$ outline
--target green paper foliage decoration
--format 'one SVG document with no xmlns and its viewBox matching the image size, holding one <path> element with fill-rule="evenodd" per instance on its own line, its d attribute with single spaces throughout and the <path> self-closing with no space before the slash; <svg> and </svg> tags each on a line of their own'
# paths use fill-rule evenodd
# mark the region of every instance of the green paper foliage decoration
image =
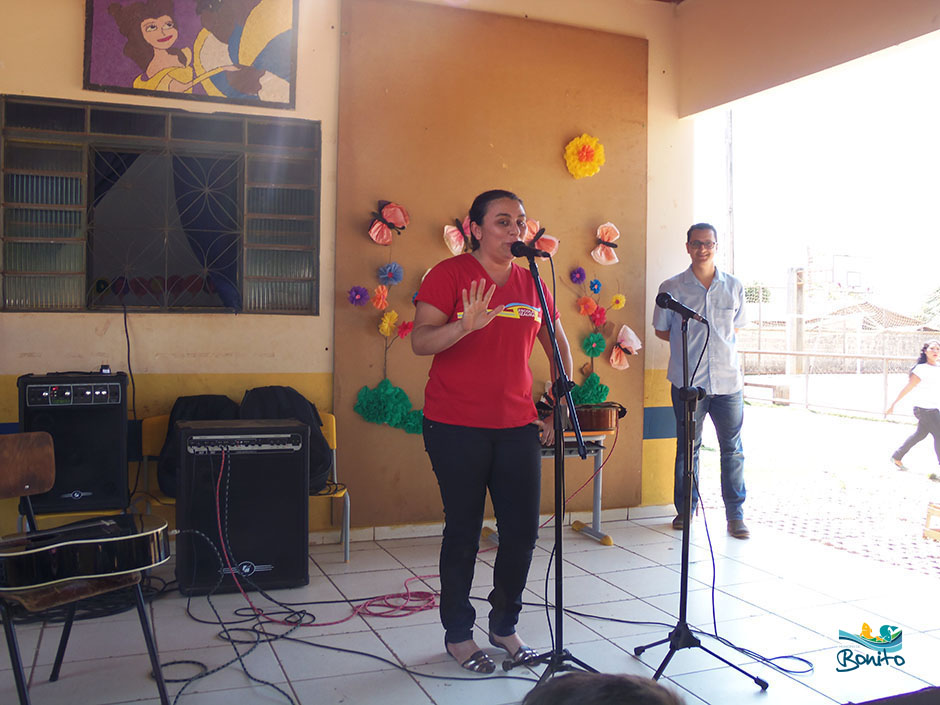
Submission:
<svg viewBox="0 0 940 705">
<path fill-rule="evenodd" d="M 354 410 L 368 422 L 379 424 L 385 423 L 392 427 L 402 429 L 409 433 L 422 433 L 422 410 L 414 410 L 406 392 L 400 388 L 392 385 L 386 377 L 373 389 L 369 389 L 366 385 L 359 390 Z"/>
<path fill-rule="evenodd" d="M 598 404 L 602 403 L 606 400 L 610 390 L 608 386 L 600 383 L 599 377 L 597 373 L 591 373 L 581 385 L 577 385 L 571 390 L 572 399 L 575 405 Z"/>
</svg>

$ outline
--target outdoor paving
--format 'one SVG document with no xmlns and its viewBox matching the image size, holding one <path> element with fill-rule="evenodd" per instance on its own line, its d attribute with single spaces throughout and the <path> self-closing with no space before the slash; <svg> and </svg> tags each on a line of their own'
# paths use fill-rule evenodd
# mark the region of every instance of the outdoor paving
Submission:
<svg viewBox="0 0 940 705">
<path fill-rule="evenodd" d="M 927 477 L 940 472 L 930 436 L 919 444 L 904 459 L 909 471 L 898 471 L 890 461 L 891 452 L 913 431 L 913 424 L 850 417 L 812 411 L 799 407 L 751 403 L 746 406 L 743 436 L 747 493 L 744 515 L 755 537 L 764 525 L 879 561 L 928 575 L 940 576 L 940 542 L 923 537 L 928 502 L 940 503 L 940 483 Z M 703 446 L 700 458 L 703 503 L 711 522 L 724 517 L 720 493 L 718 446 L 710 420 L 706 419 L 703 431 Z"/>
</svg>

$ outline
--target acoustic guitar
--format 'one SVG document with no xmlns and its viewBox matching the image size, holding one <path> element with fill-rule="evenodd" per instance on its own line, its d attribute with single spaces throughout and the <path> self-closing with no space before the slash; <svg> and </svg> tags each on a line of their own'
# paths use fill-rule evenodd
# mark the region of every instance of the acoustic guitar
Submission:
<svg viewBox="0 0 940 705">
<path fill-rule="evenodd" d="M 54 528 L 12 535 L 0 539 L 0 591 L 17 591 L 53 585 L 73 580 L 129 573 L 154 567 L 169 560 L 170 554 L 166 521 L 149 515 L 131 514 L 121 514 L 107 517 L 83 520 Z"/>
</svg>

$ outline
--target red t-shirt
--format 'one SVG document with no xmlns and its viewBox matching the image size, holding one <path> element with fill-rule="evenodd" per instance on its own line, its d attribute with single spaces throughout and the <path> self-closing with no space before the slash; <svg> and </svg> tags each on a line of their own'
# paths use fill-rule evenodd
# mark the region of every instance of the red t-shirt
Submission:
<svg viewBox="0 0 940 705">
<path fill-rule="evenodd" d="M 504 303 L 507 308 L 488 325 L 467 335 L 449 348 L 434 355 L 425 392 L 424 416 L 432 420 L 450 424 L 486 428 L 509 428 L 523 426 L 536 420 L 537 416 L 532 396 L 532 374 L 528 363 L 542 320 L 541 307 L 533 278 L 525 268 L 512 264 L 509 280 L 495 291 L 490 303 L 490 309 Z M 462 289 L 469 290 L 471 282 L 486 278 L 485 291 L 494 283 L 474 256 L 468 253 L 441 262 L 428 273 L 419 289 L 417 300 L 432 305 L 448 316 L 448 323 L 459 319 L 463 312 Z M 542 282 L 549 310 L 554 310 L 553 297 Z"/>
</svg>

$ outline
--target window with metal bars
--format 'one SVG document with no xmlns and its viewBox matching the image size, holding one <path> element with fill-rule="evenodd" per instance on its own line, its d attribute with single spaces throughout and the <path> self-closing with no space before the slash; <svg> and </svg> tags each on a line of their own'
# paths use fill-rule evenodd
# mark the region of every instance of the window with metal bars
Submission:
<svg viewBox="0 0 940 705">
<path fill-rule="evenodd" d="M 319 298 L 320 123 L 315 121 L 235 115 L 196 115 L 179 111 L 0 95 L 0 170 L 3 174 L 0 207 L 0 282 L 3 311 L 76 311 L 120 309 L 173 312 L 210 311 L 317 315 Z"/>
</svg>

